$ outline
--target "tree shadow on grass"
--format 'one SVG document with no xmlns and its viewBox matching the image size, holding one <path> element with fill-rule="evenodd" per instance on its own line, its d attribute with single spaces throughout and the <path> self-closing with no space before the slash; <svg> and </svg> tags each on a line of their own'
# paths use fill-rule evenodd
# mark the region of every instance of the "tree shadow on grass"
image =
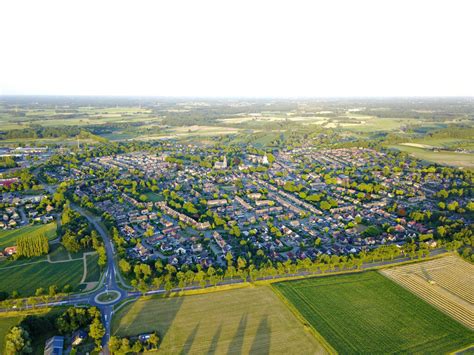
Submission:
<svg viewBox="0 0 474 355">
<path fill-rule="evenodd" d="M 253 342 L 250 350 L 250 354 L 263 354 L 267 355 L 270 354 L 271 329 L 268 319 L 268 315 L 265 315 L 260 322 Z"/>
<path fill-rule="evenodd" d="M 184 300 L 184 297 L 172 297 L 153 300 L 160 303 L 151 308 L 146 304 L 152 300 L 137 300 L 121 309 L 113 317 L 114 321 L 113 326 L 112 335 L 126 335 L 128 336 L 151 332 L 158 331 L 160 338 L 164 339 L 179 311 Z M 159 314 L 155 314 L 156 307 L 160 308 Z"/>
<path fill-rule="evenodd" d="M 229 346 L 227 354 L 241 354 L 242 350 L 245 333 L 247 322 L 247 314 L 244 314 L 241 318 L 237 329 Z"/>
<path fill-rule="evenodd" d="M 213 337 L 207 353 L 207 355 L 214 355 L 216 352 L 216 350 L 222 329 L 222 322 L 221 322 L 215 333 Z"/>
<path fill-rule="evenodd" d="M 182 349 L 180 353 L 182 355 L 189 354 L 191 348 L 193 344 L 194 340 L 199 328 L 200 324 L 200 321 L 194 328 L 189 335 L 186 340 Z"/>
</svg>

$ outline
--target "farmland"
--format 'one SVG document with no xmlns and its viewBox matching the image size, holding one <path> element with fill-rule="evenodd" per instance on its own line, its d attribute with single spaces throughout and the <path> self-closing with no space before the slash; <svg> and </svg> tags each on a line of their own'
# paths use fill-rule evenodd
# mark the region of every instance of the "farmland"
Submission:
<svg viewBox="0 0 474 355">
<path fill-rule="evenodd" d="M 44 233 L 48 238 L 50 240 L 56 238 L 56 223 L 48 223 L 50 224 L 28 226 L 16 229 L 8 230 L 4 231 L 0 231 L 0 250 L 6 247 L 16 245 L 16 241 L 20 236 L 28 234 L 40 234 Z"/>
<path fill-rule="evenodd" d="M 256 287 L 181 297 L 141 299 L 120 309 L 114 318 L 113 335 L 133 335 L 148 331 L 157 330 L 162 340 L 159 351 L 164 354 L 187 353 L 295 353 L 295 343 L 299 353 L 310 354 L 326 352 L 322 347 L 298 321 L 278 298 L 268 287 Z"/>
<path fill-rule="evenodd" d="M 279 283 L 274 285 L 276 291 L 281 293 L 322 336 L 340 353 L 370 353 L 425 352 L 447 352 L 462 348 L 472 342 L 474 333 L 403 288 L 376 272 L 367 272 L 358 274 L 325 277 Z"/>
<path fill-rule="evenodd" d="M 406 265 L 383 270 L 383 274 L 420 297 L 429 303 L 438 308 L 455 319 L 474 330 L 474 266 L 454 256 L 451 256 L 415 264 Z"/>
<path fill-rule="evenodd" d="M 401 145 L 393 145 L 389 146 L 389 148 L 398 150 L 409 154 L 419 159 L 443 165 L 447 165 L 459 167 L 472 168 L 474 167 L 474 157 L 472 153 L 465 153 L 441 150 L 439 151 L 434 151 L 426 149 L 420 147 L 404 145 L 400 144 Z"/>
<path fill-rule="evenodd" d="M 14 267 L 0 267 L 0 276 L 2 280 L 2 289 L 7 292 L 18 291 L 22 296 L 26 296 L 34 294 L 35 290 L 40 287 L 46 288 L 51 285 L 55 285 L 61 288 L 68 284 L 74 287 L 78 285 L 83 275 L 83 259 L 59 263 L 50 263 L 43 261 L 29 264 L 25 264 Z"/>
</svg>

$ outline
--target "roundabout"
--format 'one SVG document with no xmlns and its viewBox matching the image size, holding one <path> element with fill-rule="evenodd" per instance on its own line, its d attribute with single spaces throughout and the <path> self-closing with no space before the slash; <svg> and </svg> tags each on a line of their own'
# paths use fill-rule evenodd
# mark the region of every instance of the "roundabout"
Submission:
<svg viewBox="0 0 474 355">
<path fill-rule="evenodd" d="M 121 293 L 117 291 L 113 290 L 108 290 L 110 291 L 105 291 L 100 293 L 95 296 L 94 301 L 98 304 L 105 305 L 112 304 L 119 300 L 121 297 Z"/>
</svg>

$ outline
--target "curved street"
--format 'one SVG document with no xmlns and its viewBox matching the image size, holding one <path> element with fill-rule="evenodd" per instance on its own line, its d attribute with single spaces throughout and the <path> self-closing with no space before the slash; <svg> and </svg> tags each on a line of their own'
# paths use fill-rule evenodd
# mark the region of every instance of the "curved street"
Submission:
<svg viewBox="0 0 474 355">
<path fill-rule="evenodd" d="M 110 238 L 108 233 L 102 224 L 99 217 L 93 215 L 77 205 L 71 204 L 71 207 L 86 218 L 89 222 L 95 228 L 102 238 L 106 249 L 107 261 L 105 269 L 98 286 L 96 289 L 86 294 L 80 294 L 72 295 L 60 301 L 44 303 L 35 306 L 40 306 L 88 305 L 97 307 L 101 312 L 105 329 L 105 334 L 102 340 L 103 354 L 110 354 L 107 346 L 111 335 L 112 318 L 114 313 L 114 306 L 126 300 L 134 300 L 144 294 L 133 290 L 126 284 L 117 268 L 113 243 Z M 360 270 L 374 269 L 383 266 L 406 262 L 412 260 L 408 257 L 403 257 L 392 260 L 381 261 L 363 264 Z M 322 271 L 316 272 L 301 271 L 294 274 L 285 275 L 269 276 L 258 280 L 268 280 L 292 277 L 297 277 L 315 275 L 320 274 Z M 102 302 L 97 299 L 99 295 L 107 292 L 112 291 L 117 294 L 116 298 L 108 302 Z M 178 292 L 177 291 L 200 289 L 202 287 L 197 285 L 193 285 L 182 288 L 176 288 L 170 291 Z M 234 280 L 225 280 L 219 283 L 219 285 L 225 285 L 243 283 L 244 281 L 240 279 Z M 151 295 L 164 294 L 168 292 L 163 289 L 147 291 L 144 295 Z M 445 249 L 440 248 L 430 251 L 430 257 L 446 253 Z M 324 273 L 330 274 L 338 271 L 332 270 L 328 270 Z M 46 185 L 48 190 L 54 190 L 54 186 Z M 213 287 L 211 284 L 205 287 Z M 32 308 L 32 305 L 25 308 Z"/>
</svg>

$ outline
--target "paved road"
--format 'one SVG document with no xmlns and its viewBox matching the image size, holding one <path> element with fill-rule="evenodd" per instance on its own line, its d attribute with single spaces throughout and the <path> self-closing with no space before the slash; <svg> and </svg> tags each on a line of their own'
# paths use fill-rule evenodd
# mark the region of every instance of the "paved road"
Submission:
<svg viewBox="0 0 474 355">
<path fill-rule="evenodd" d="M 103 320 L 106 332 L 102 342 L 104 353 L 108 353 L 107 345 L 111 334 L 111 323 L 113 311 L 113 305 L 118 303 L 128 296 L 127 292 L 121 288 L 117 282 L 117 278 L 121 278 L 120 272 L 118 272 L 115 260 L 115 255 L 113 243 L 110 239 L 108 234 L 100 222 L 100 218 L 93 216 L 89 213 L 80 207 L 75 205 L 70 206 L 85 217 L 94 227 L 102 237 L 106 249 L 107 259 L 107 263 L 104 275 L 104 280 L 100 287 L 83 302 L 99 308 L 103 316 Z M 116 291 L 120 296 L 110 303 L 106 304 L 99 302 L 96 298 L 98 294 L 103 293 L 109 291 Z"/>
<path fill-rule="evenodd" d="M 107 347 L 111 334 L 111 327 L 113 312 L 113 306 L 126 299 L 133 300 L 143 295 L 139 292 L 124 289 L 126 284 L 117 268 L 115 256 L 114 246 L 101 222 L 99 217 L 94 216 L 79 206 L 72 204 L 71 207 L 85 217 L 94 227 L 102 237 L 106 249 L 107 259 L 107 263 L 102 281 L 96 290 L 85 295 L 81 294 L 69 296 L 68 298 L 60 301 L 43 304 L 39 304 L 36 306 L 50 306 L 81 305 L 86 304 L 98 307 L 103 317 L 103 321 L 106 331 L 102 341 L 103 350 L 102 354 L 110 354 Z M 381 261 L 362 265 L 362 269 L 366 270 L 389 265 L 401 263 L 411 259 L 407 257 L 391 260 Z M 115 300 L 106 304 L 99 301 L 96 296 L 108 291 L 113 291 L 117 292 L 118 296 Z M 265 280 L 285 278 L 295 276 L 304 276 L 321 274 L 306 271 L 302 271 L 294 274 L 271 277 L 270 276 L 258 280 Z M 218 284 L 220 285 L 244 283 L 239 279 L 236 280 L 226 280 Z M 165 294 L 166 290 L 160 289 L 146 292 L 146 295 Z M 447 252 L 443 249 L 436 249 L 430 252 L 430 256 L 435 256 Z M 57 186 L 44 184 L 48 192 L 54 193 Z M 192 290 L 202 288 L 199 286 L 186 286 L 184 290 Z M 340 270 L 327 270 L 325 274 L 337 272 Z M 171 291 L 180 291 L 184 289 L 176 288 Z M 121 282 L 122 286 L 117 282 L 118 278 Z"/>
</svg>

